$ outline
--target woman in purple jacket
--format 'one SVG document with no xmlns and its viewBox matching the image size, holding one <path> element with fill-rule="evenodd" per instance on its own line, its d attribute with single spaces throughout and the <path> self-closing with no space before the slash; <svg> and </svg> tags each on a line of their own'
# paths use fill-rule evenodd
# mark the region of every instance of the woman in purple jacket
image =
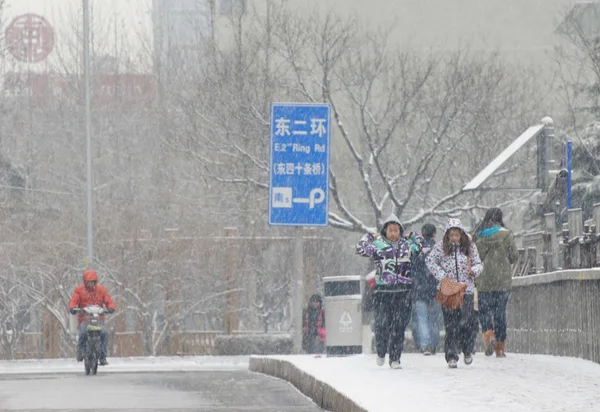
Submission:
<svg viewBox="0 0 600 412">
<path fill-rule="evenodd" d="M 450 368 L 456 368 L 460 353 L 464 353 L 464 363 L 469 366 L 473 360 L 474 347 L 479 325 L 478 324 L 477 314 L 474 309 L 474 279 L 481 274 L 483 267 L 476 247 L 467 234 L 459 219 L 449 219 L 442 242 L 434 247 L 426 259 L 426 265 L 440 283 L 444 277 L 466 284 L 466 289 L 464 297 L 464 302 L 461 308 L 453 310 L 442 307 L 446 333 L 445 340 L 445 358 Z"/>
</svg>

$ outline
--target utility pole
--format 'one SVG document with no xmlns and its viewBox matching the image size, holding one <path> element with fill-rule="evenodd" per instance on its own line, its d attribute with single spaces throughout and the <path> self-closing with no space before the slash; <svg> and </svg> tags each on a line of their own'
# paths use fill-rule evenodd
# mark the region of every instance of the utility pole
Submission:
<svg viewBox="0 0 600 412">
<path fill-rule="evenodd" d="M 91 132 L 91 109 L 90 86 L 90 33 L 89 10 L 89 0 L 83 0 L 83 43 L 84 83 L 85 105 L 85 123 L 86 145 L 86 158 L 87 176 L 86 180 L 87 202 L 87 266 L 92 268 L 94 261 L 93 236 L 93 202 L 92 161 Z"/>
</svg>

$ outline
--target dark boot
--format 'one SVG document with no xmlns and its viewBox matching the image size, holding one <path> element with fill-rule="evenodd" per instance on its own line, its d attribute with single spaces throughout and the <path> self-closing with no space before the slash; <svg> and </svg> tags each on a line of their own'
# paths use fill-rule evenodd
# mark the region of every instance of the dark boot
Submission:
<svg viewBox="0 0 600 412">
<path fill-rule="evenodd" d="M 79 349 L 77 349 L 76 358 L 77 361 L 79 362 L 83 361 L 83 357 L 84 357 L 83 353 L 84 352 Z"/>
<path fill-rule="evenodd" d="M 505 342 L 496 342 L 495 347 L 494 345 L 494 350 L 496 354 L 496 357 L 501 358 L 502 358 L 506 357 L 505 350 Z"/>
</svg>

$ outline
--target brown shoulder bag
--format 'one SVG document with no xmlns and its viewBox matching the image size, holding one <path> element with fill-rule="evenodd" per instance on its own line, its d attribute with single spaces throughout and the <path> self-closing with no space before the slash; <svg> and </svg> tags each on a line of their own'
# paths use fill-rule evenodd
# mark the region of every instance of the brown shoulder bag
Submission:
<svg viewBox="0 0 600 412">
<path fill-rule="evenodd" d="M 464 300 L 464 293 L 467 287 L 467 285 L 446 277 L 441 280 L 440 289 L 436 296 L 436 300 L 445 308 L 449 310 L 454 310 L 459 309 L 462 307 Z"/>
</svg>

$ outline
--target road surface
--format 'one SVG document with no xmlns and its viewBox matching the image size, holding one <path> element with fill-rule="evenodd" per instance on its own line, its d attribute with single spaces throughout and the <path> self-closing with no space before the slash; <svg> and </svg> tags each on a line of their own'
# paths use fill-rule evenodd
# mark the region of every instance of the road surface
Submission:
<svg viewBox="0 0 600 412">
<path fill-rule="evenodd" d="M 288 383 L 278 379 L 242 370 L 230 371 L 159 372 L 113 373 L 100 369 L 97 376 L 84 376 L 83 367 L 81 374 L 67 373 L 41 374 L 14 374 L 0 375 L 0 410 L 5 411 L 84 412 L 141 412 L 150 411 L 173 412 L 209 411 L 313 412 L 322 410 Z"/>
</svg>

